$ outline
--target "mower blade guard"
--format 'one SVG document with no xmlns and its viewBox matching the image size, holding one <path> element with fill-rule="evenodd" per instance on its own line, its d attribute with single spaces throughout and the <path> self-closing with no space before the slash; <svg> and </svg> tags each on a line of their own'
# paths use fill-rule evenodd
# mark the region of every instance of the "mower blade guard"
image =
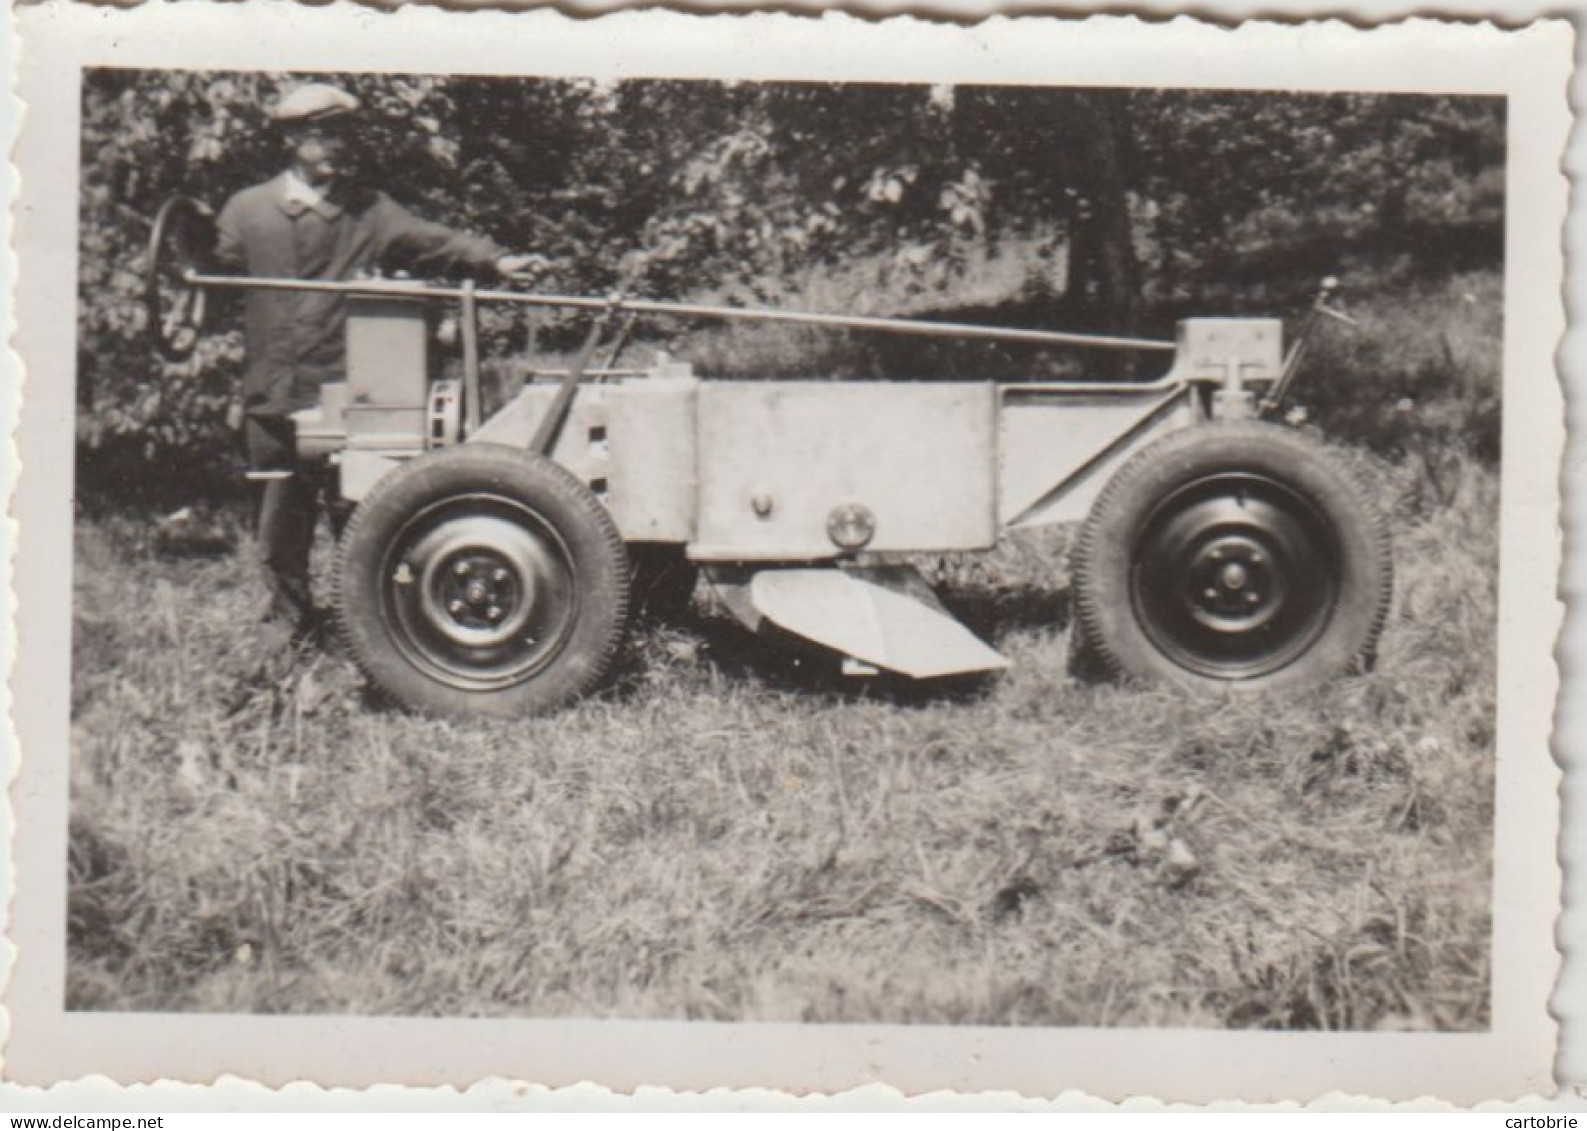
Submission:
<svg viewBox="0 0 1587 1131">
<path fill-rule="evenodd" d="M 1005 669 L 1010 663 L 951 616 L 936 601 L 924 579 L 910 567 L 875 570 L 843 570 L 835 568 L 776 568 L 756 571 L 748 581 L 747 596 L 755 614 L 781 628 L 864 663 L 918 679 L 933 678 Z"/>
</svg>

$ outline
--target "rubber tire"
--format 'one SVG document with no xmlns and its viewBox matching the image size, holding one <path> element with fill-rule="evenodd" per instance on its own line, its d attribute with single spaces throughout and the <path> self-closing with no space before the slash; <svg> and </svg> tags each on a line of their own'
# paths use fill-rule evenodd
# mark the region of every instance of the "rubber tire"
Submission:
<svg viewBox="0 0 1587 1131">
<path fill-rule="evenodd" d="M 358 506 L 341 540 L 336 576 L 336 610 L 341 637 L 355 662 L 376 686 L 410 710 L 445 717 L 518 717 L 555 710 L 592 691 L 607 674 L 627 626 L 630 567 L 623 541 L 607 510 L 579 480 L 553 461 L 506 445 L 471 443 L 432 452 L 396 468 L 381 479 Z M 382 613 L 382 567 L 392 540 L 400 536 L 412 516 L 451 497 L 486 491 L 509 498 L 552 528 L 564 544 L 578 588 L 572 625 L 555 656 L 520 682 L 499 688 L 473 689 L 454 687 L 428 674 L 404 655 Z"/>
<path fill-rule="evenodd" d="M 1134 455 L 1103 489 L 1081 530 L 1072 564 L 1082 646 L 1112 677 L 1198 689 L 1255 691 L 1309 686 L 1345 673 L 1370 668 L 1392 597 L 1392 549 L 1387 527 L 1355 475 L 1320 443 L 1278 425 L 1244 421 L 1202 424 L 1167 436 Z M 1310 503 L 1331 529 L 1339 567 L 1335 597 L 1325 623 L 1309 647 L 1276 670 L 1245 678 L 1217 678 L 1187 668 L 1158 646 L 1143 626 L 1132 597 L 1133 573 L 1146 526 L 1161 501 L 1210 474 L 1243 472 L 1264 475 Z"/>
</svg>

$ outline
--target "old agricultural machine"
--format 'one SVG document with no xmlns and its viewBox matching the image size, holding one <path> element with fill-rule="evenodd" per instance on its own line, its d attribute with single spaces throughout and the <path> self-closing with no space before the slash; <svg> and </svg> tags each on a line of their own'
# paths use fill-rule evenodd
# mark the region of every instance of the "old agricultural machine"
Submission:
<svg viewBox="0 0 1587 1131">
<path fill-rule="evenodd" d="M 1318 442 L 1274 421 L 1320 316 L 1332 313 L 1327 284 L 1287 355 L 1278 319 L 1184 319 L 1175 341 L 489 289 L 397 279 L 334 282 L 205 274 L 206 210 L 178 197 L 159 211 L 147 260 L 149 323 L 158 351 L 171 360 L 190 354 L 203 328 L 206 292 L 240 287 L 339 292 L 347 297 L 347 376 L 295 417 L 299 461 L 329 461 L 343 498 L 358 505 L 341 538 L 336 612 L 347 648 L 370 680 L 405 705 L 428 713 L 511 715 L 552 709 L 592 690 L 604 675 L 625 631 L 633 566 L 663 548 L 696 568 L 749 630 L 772 626 L 832 649 L 851 672 L 887 671 L 922 679 L 1001 669 L 1007 661 L 946 613 L 908 555 L 990 549 L 1006 531 L 1083 521 L 1071 564 L 1079 632 L 1114 674 L 1204 688 L 1267 688 L 1313 682 L 1367 663 L 1386 616 L 1393 568 L 1384 524 L 1347 469 Z M 1166 373 L 1149 383 L 702 379 L 675 363 L 624 374 L 591 365 L 598 350 L 632 316 L 780 321 L 868 330 L 1168 354 Z M 487 302 L 589 312 L 593 323 L 578 357 L 554 379 L 531 382 L 502 409 L 483 419 L 477 312 Z M 444 378 L 436 323 L 452 308 L 459 376 Z"/>
</svg>

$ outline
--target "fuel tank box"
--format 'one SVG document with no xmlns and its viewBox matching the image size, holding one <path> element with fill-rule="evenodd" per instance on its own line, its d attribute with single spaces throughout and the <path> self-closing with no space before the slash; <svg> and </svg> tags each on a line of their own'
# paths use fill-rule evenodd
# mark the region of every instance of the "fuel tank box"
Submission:
<svg viewBox="0 0 1587 1131">
<path fill-rule="evenodd" d="M 347 398 L 345 414 L 349 448 L 422 451 L 425 444 L 425 418 L 432 367 L 433 316 L 430 303 L 418 298 L 355 295 L 348 298 L 347 339 Z"/>
<path fill-rule="evenodd" d="M 996 541 L 996 387 L 991 383 L 784 381 L 702 382 L 697 398 L 698 530 L 688 553 L 697 560 L 820 560 L 853 548 L 876 552 L 986 549 Z"/>
</svg>

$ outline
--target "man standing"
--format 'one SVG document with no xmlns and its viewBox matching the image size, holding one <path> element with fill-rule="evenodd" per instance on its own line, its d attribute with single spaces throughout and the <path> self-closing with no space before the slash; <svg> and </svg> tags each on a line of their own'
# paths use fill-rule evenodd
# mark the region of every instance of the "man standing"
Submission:
<svg viewBox="0 0 1587 1131">
<path fill-rule="evenodd" d="M 358 184 L 352 142 L 360 103 L 353 95 L 332 85 L 310 84 L 296 88 L 281 99 L 271 114 L 284 139 L 289 166 L 276 178 L 233 195 L 219 216 L 217 256 L 223 266 L 260 276 L 341 282 L 377 270 L 404 268 L 419 274 L 461 273 L 485 278 L 515 274 L 539 258 L 509 254 L 496 243 L 417 218 L 383 193 Z M 251 478 L 262 481 L 256 535 L 271 592 L 264 619 L 285 624 L 298 640 L 312 635 L 318 618 L 310 597 L 309 558 L 318 509 L 319 482 L 296 461 L 292 412 L 317 404 L 323 383 L 344 380 L 346 299 L 342 294 L 256 289 L 246 293 L 244 316 L 247 361 L 242 390 Z"/>
</svg>

